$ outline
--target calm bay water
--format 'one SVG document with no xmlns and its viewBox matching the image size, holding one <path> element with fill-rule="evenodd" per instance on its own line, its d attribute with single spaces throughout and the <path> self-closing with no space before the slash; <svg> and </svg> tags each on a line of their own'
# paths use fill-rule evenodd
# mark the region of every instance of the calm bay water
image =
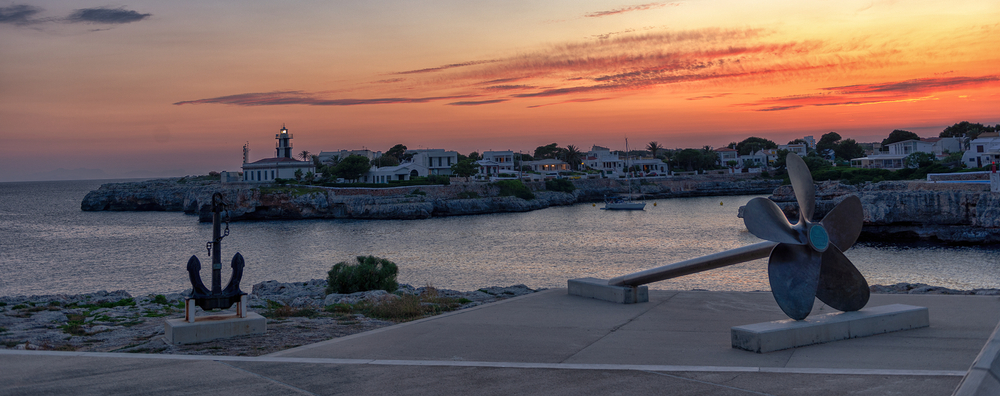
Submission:
<svg viewBox="0 0 1000 396">
<path fill-rule="evenodd" d="M 223 240 L 224 282 L 228 281 L 228 262 L 237 250 L 247 259 L 242 288 L 248 292 L 252 284 L 267 280 L 287 282 L 323 278 L 334 263 L 359 255 L 375 255 L 393 260 L 400 266 L 400 282 L 463 290 L 522 283 L 532 287 L 565 287 L 567 279 L 588 276 L 608 278 L 761 241 L 748 233 L 736 213 L 752 196 L 671 199 L 650 201 L 645 212 L 605 212 L 590 204 L 549 208 L 540 211 L 403 221 L 323 220 L 250 222 L 231 223 L 231 235 Z M 74 293 L 123 289 L 135 294 L 179 291 L 190 287 L 185 269 L 188 258 L 195 254 L 203 261 L 203 280 L 210 281 L 205 244 L 211 238 L 211 225 L 198 222 L 196 217 L 174 212 L 82 212 L 79 205 L 86 193 L 100 186 L 100 181 L 0 183 L 0 295 Z M 924 244 L 884 244 L 860 243 L 846 253 L 871 284 L 922 283 L 960 289 L 1000 288 L 1000 249 L 992 247 L 952 247 Z M 653 289 L 768 290 L 765 259 L 650 285 Z"/>
</svg>

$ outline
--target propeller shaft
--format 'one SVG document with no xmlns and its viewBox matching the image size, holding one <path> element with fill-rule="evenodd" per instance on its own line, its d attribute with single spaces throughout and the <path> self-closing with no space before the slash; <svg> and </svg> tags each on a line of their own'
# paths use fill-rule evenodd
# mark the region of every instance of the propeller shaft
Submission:
<svg viewBox="0 0 1000 396">
<path fill-rule="evenodd" d="M 730 250 L 683 261 L 618 277 L 609 280 L 608 284 L 612 286 L 637 286 L 687 275 L 763 258 L 767 258 L 772 250 L 778 243 L 766 241 Z"/>
</svg>

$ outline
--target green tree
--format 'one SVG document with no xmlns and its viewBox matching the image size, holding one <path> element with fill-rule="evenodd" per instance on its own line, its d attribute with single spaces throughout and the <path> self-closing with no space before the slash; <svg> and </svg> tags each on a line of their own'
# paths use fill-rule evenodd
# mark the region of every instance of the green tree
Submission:
<svg viewBox="0 0 1000 396">
<path fill-rule="evenodd" d="M 456 176 L 463 177 L 470 177 L 478 173 L 479 169 L 475 159 L 469 158 L 461 160 L 451 166 L 451 170 Z"/>
<path fill-rule="evenodd" d="M 386 152 L 384 156 L 389 156 L 393 157 L 397 160 L 397 164 L 403 161 L 405 155 L 407 150 L 406 146 L 402 144 L 396 144 Z"/>
<path fill-rule="evenodd" d="M 334 168 L 334 175 L 339 178 L 342 178 L 346 180 L 357 180 L 365 173 L 369 171 L 371 166 L 367 157 L 356 155 L 350 155 L 339 162 Z"/>
<path fill-rule="evenodd" d="M 736 144 L 734 148 L 737 150 L 739 155 L 748 155 L 763 149 L 775 149 L 779 146 L 774 142 L 767 139 L 756 137 L 750 137 Z"/>
<path fill-rule="evenodd" d="M 483 158 L 478 152 L 474 151 L 468 155 L 468 159 L 470 159 L 473 161 L 477 161 L 483 159 Z"/>
<path fill-rule="evenodd" d="M 303 160 L 301 161 L 309 161 L 311 152 L 304 150 L 303 151 L 299 153 L 299 157 Z"/>
<path fill-rule="evenodd" d="M 297 169 L 294 173 L 294 175 L 295 179 L 301 181 L 303 177 L 303 173 L 301 169 Z"/>
<path fill-rule="evenodd" d="M 865 156 L 865 151 L 863 147 L 853 139 L 847 139 L 840 141 L 834 149 L 836 157 L 849 161 L 855 158 L 859 158 Z"/>
<path fill-rule="evenodd" d="M 905 166 L 909 168 L 920 168 L 928 166 L 933 165 L 936 159 L 932 153 L 919 152 L 915 152 L 906 156 L 903 161 Z"/>
<path fill-rule="evenodd" d="M 962 121 L 946 128 L 940 133 L 939 137 L 966 137 L 973 140 L 983 133 L 997 131 L 996 127 L 986 126 L 979 123 L 971 123 L 967 121 Z"/>
<path fill-rule="evenodd" d="M 888 136 L 888 137 L 881 142 L 882 146 L 884 147 L 892 143 L 908 140 L 920 140 L 920 137 L 916 134 L 912 132 L 903 130 L 897 130 L 892 131 Z"/>
<path fill-rule="evenodd" d="M 379 157 L 371 160 L 371 165 L 378 167 L 396 166 L 400 164 L 400 162 L 395 156 L 389 155 L 383 155 Z"/>
<path fill-rule="evenodd" d="M 315 178 L 315 174 L 311 171 L 310 171 L 305 174 L 304 178 L 306 181 L 311 183 L 314 179 Z"/>
<path fill-rule="evenodd" d="M 660 151 L 664 148 L 659 143 L 655 141 L 652 141 L 647 144 L 646 149 L 646 150 L 650 152 L 653 157 L 656 158 L 659 151 Z"/>
<path fill-rule="evenodd" d="M 557 143 L 550 143 L 552 144 L 537 147 L 534 152 L 533 157 L 536 159 L 558 159 L 560 152 L 564 150 L 558 147 Z"/>
<path fill-rule="evenodd" d="M 582 161 L 583 154 L 576 146 L 572 145 L 568 145 L 562 152 L 563 160 L 569 164 L 571 170 L 577 170 Z"/>
<path fill-rule="evenodd" d="M 829 132 L 829 133 L 822 135 L 820 140 L 816 146 L 816 150 L 825 155 L 827 150 L 835 151 L 838 145 L 842 138 L 838 133 L 834 132 Z"/>
</svg>

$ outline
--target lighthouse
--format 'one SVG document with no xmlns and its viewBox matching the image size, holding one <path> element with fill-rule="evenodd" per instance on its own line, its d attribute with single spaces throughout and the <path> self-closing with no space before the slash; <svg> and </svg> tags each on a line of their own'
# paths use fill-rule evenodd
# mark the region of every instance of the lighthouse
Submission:
<svg viewBox="0 0 1000 396">
<path fill-rule="evenodd" d="M 288 133 L 287 129 L 283 124 L 282 128 L 278 134 L 276 134 L 276 138 L 278 141 L 276 149 L 276 158 L 287 158 L 292 159 L 292 147 L 290 141 L 292 139 L 292 135 Z"/>
</svg>

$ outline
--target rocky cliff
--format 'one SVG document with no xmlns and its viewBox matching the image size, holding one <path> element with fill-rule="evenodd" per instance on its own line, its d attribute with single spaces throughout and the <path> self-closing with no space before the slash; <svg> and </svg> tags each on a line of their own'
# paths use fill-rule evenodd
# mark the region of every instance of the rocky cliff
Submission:
<svg viewBox="0 0 1000 396">
<path fill-rule="evenodd" d="M 930 183 L 915 181 L 887 181 L 856 186 L 833 182 L 818 183 L 816 192 L 817 210 L 814 220 L 819 220 L 848 195 L 855 195 L 860 198 L 864 211 L 863 240 L 915 240 L 928 239 L 961 244 L 1000 243 L 1000 194 L 990 193 L 988 185 L 979 184 Z M 792 189 L 788 185 L 777 188 L 769 198 L 777 203 L 790 219 L 798 219 L 798 209 Z"/>
<path fill-rule="evenodd" d="M 305 186 L 282 186 L 240 183 L 225 184 L 184 179 L 164 179 L 142 182 L 106 184 L 88 194 L 81 203 L 81 210 L 88 211 L 178 211 L 199 215 L 200 221 L 211 221 L 211 196 L 218 191 L 231 206 L 231 220 L 312 219 L 421 219 L 430 217 L 529 211 L 553 206 L 602 200 L 605 195 L 615 195 L 629 191 L 628 181 L 614 179 L 573 180 L 576 190 L 572 193 L 547 191 L 543 182 L 524 183 L 535 193 L 535 199 L 528 200 L 507 196 L 499 197 L 499 189 L 491 183 L 454 183 L 450 185 L 418 186 L 382 188 L 348 188 Z M 653 198 L 717 195 L 764 194 L 781 184 L 777 181 L 757 179 L 739 180 L 726 180 L 715 177 L 686 177 L 643 182 L 632 181 L 632 192 L 640 191 Z"/>
</svg>

